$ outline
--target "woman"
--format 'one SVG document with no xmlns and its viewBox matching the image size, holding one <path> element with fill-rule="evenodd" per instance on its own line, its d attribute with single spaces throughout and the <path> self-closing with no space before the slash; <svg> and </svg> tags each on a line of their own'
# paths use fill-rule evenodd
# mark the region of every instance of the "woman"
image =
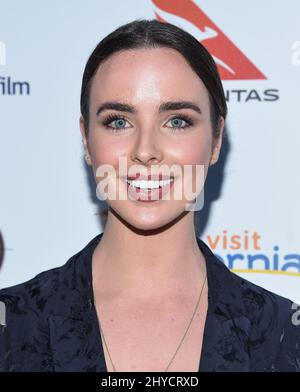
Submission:
<svg viewBox="0 0 300 392">
<path fill-rule="evenodd" d="M 193 210 L 188 197 L 174 198 L 176 185 L 184 191 L 191 183 L 199 195 L 209 166 L 218 161 L 227 109 L 222 85 L 213 58 L 198 41 L 186 32 L 173 25 L 152 20 L 136 20 L 117 29 L 102 40 L 88 59 L 82 80 L 80 128 L 87 162 L 92 167 L 97 184 L 97 190 L 103 198 L 105 191 L 104 177 L 110 192 L 106 199 L 109 208 L 105 229 L 62 266 L 41 273 L 26 283 L 1 290 L 0 297 L 6 308 L 6 325 L 0 329 L 0 367 L 2 371 L 244 371 L 300 371 L 300 329 L 294 303 L 253 284 L 231 272 L 195 234 Z M 119 157 L 126 158 L 127 168 L 121 171 Z M 101 170 L 108 165 L 111 170 L 106 178 Z M 195 174 L 195 167 L 203 168 L 202 177 Z M 192 165 L 192 171 L 177 171 Z M 119 197 L 122 193 L 131 197 L 124 200 Z M 160 167 L 177 169 L 170 173 Z M 129 172 L 137 164 L 138 171 Z"/>
</svg>

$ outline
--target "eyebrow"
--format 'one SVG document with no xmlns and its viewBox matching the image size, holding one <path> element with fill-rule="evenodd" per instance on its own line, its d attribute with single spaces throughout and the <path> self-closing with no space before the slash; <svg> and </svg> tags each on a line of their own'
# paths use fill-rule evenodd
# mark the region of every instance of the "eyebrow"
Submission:
<svg viewBox="0 0 300 392">
<path fill-rule="evenodd" d="M 193 110 L 199 114 L 202 114 L 200 107 L 196 104 L 190 101 L 168 101 L 163 103 L 159 107 L 159 113 L 172 110 L 190 109 Z M 137 111 L 134 106 L 128 104 L 115 101 L 109 101 L 105 102 L 98 107 L 96 114 L 98 116 L 102 112 L 106 110 L 113 110 L 126 112 L 134 114 L 137 114 Z"/>
</svg>

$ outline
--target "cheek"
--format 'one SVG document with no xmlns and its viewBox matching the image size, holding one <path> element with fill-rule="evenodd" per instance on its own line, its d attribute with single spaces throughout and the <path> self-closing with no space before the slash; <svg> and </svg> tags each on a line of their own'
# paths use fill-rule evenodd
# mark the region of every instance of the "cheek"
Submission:
<svg viewBox="0 0 300 392">
<path fill-rule="evenodd" d="M 90 151 L 93 162 L 94 167 L 96 168 L 103 164 L 112 166 L 117 169 L 119 162 L 119 157 L 126 155 L 126 146 L 116 140 L 110 137 L 109 139 L 105 137 L 105 135 L 96 136 L 93 134 L 91 134 L 89 140 Z"/>
<path fill-rule="evenodd" d="M 176 146 L 177 154 L 177 163 L 181 165 L 183 169 L 183 182 L 182 184 L 184 193 L 186 197 L 184 197 L 190 201 L 194 198 L 187 196 L 194 193 L 199 194 L 203 188 L 207 172 L 210 159 L 211 158 L 212 138 L 208 132 L 207 134 L 196 135 L 189 140 L 183 141 Z"/>
<path fill-rule="evenodd" d="M 200 136 L 198 135 L 188 140 L 181 140 L 173 147 L 174 151 L 173 155 L 177 157 L 177 161 L 182 165 L 187 164 L 193 165 L 194 164 L 198 164 L 207 165 L 209 162 L 211 154 L 212 138 L 208 136 Z"/>
</svg>

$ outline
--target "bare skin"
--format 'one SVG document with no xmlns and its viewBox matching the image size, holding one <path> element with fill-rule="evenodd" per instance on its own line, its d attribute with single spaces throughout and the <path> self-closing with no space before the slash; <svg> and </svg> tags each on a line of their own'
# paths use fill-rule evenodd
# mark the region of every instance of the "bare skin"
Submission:
<svg viewBox="0 0 300 392">
<path fill-rule="evenodd" d="M 109 208 L 107 221 L 101 242 L 94 251 L 92 265 L 94 294 L 97 312 L 110 354 L 117 371 L 163 371 L 169 363 L 192 317 L 206 273 L 205 261 L 196 241 L 193 212 L 185 210 L 186 200 L 174 200 L 170 199 L 144 203 L 134 200 L 107 200 Z M 151 171 L 151 165 L 205 165 L 206 170 L 218 160 L 224 124 L 223 117 L 220 122 L 220 138 L 214 138 L 211 125 L 208 93 L 204 85 L 183 57 L 177 51 L 167 48 L 155 48 L 121 52 L 113 55 L 100 66 L 93 80 L 90 98 L 90 120 L 88 138 L 84 130 L 84 120 L 80 117 L 80 129 L 86 154 L 90 156 L 94 173 L 101 164 L 109 164 L 115 167 L 118 174 L 118 156 L 127 156 L 128 167 L 138 163 Z M 203 332 L 206 318 L 208 290 L 206 283 L 195 317 L 183 342 L 168 371 L 197 371 L 202 347 Z M 159 113 L 158 108 L 163 101 L 193 101 L 201 109 L 201 113 L 188 109 L 172 110 Z M 136 109 L 136 113 L 108 109 L 96 116 L 97 108 L 105 101 L 115 101 L 128 103 Z M 124 119 L 118 133 L 114 133 L 103 124 L 107 114 L 119 114 Z M 182 129 L 176 131 L 171 119 L 180 118 L 180 114 L 187 115 L 192 119 L 193 124 L 185 129 L 186 121 L 182 120 Z M 108 372 L 113 370 L 103 341 Z M 117 127 L 115 119 L 109 126 Z"/>
</svg>

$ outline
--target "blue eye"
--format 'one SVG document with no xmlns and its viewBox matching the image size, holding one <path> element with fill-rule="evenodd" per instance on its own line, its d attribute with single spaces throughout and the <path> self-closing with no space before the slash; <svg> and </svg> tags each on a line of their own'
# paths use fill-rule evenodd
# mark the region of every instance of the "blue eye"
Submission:
<svg viewBox="0 0 300 392">
<path fill-rule="evenodd" d="M 103 121 L 103 125 L 107 128 L 113 130 L 114 132 L 118 132 L 120 130 L 126 129 L 124 126 L 127 120 L 123 117 L 119 115 L 115 114 L 111 114 Z M 117 126 L 110 126 L 109 124 L 113 123 L 114 121 L 116 125 Z"/>
<path fill-rule="evenodd" d="M 181 130 L 189 127 L 192 126 L 193 122 L 192 121 L 188 116 L 184 115 L 181 115 L 177 117 L 173 117 L 172 119 L 168 120 L 173 122 L 173 127 L 171 127 L 172 129 Z M 182 122 L 184 122 L 188 125 L 181 126 Z"/>
</svg>

